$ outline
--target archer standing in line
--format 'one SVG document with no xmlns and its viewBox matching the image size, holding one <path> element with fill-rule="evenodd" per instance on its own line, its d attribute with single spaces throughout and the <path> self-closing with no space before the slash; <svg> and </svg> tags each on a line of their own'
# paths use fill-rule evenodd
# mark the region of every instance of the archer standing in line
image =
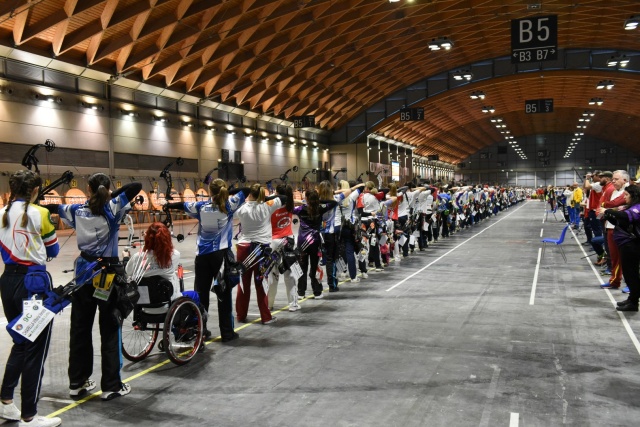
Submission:
<svg viewBox="0 0 640 427">
<path fill-rule="evenodd" d="M 101 384 L 103 400 L 110 400 L 130 393 L 131 389 L 129 385 L 121 381 L 120 371 L 122 366 L 121 343 L 121 318 L 116 312 L 117 293 L 113 291 L 115 284 L 108 274 L 102 273 L 93 282 L 93 286 L 83 286 L 72 296 L 69 367 L 70 395 L 75 398 L 97 387 L 92 379 L 94 354 L 92 340 L 92 331 L 96 310 L 99 309 L 102 369 Z M 130 201 L 142 190 L 142 184 L 135 182 L 127 184 L 111 193 L 109 177 L 103 173 L 95 173 L 88 178 L 89 199 L 85 204 L 57 205 L 47 205 L 48 209 L 60 215 L 60 219 L 76 230 L 78 248 L 81 252 L 75 263 L 76 276 L 82 273 L 89 263 L 101 259 L 103 265 L 107 265 L 108 271 L 122 277 L 126 274 L 118 256 L 118 233 L 121 221 L 131 208 Z"/>
<path fill-rule="evenodd" d="M 291 185 L 285 184 L 281 184 L 276 187 L 276 194 L 287 197 L 285 204 L 274 212 L 271 217 L 272 238 L 271 249 L 275 251 L 285 246 L 289 246 L 292 252 L 295 244 L 292 226 L 294 203 L 293 189 Z M 296 311 L 300 309 L 297 297 L 297 282 L 291 274 L 290 268 L 283 273 L 289 307 L 289 311 Z M 272 312 L 277 291 L 279 275 L 277 268 L 273 268 L 269 276 L 268 307 Z"/>
<path fill-rule="evenodd" d="M 42 297 L 45 292 L 51 289 L 50 277 L 46 271 L 45 262 L 59 253 L 59 247 L 54 226 L 46 209 L 33 204 L 38 198 L 41 182 L 41 178 L 33 172 L 24 170 L 15 172 L 9 179 L 11 193 L 7 206 L 0 210 L 0 250 L 5 268 L 0 280 L 0 289 L 3 308 L 6 318 L 10 321 L 21 315 L 23 311 L 23 301 L 34 295 Z M 20 420 L 20 426 L 53 427 L 61 425 L 61 419 L 56 417 L 48 418 L 37 416 L 37 408 L 44 368 L 50 342 L 52 323 L 50 323 L 33 342 L 26 340 L 20 343 L 14 342 L 6 366 L 0 394 L 0 418 L 15 421 Z M 21 379 L 21 411 L 13 404 L 14 391 Z"/>
<path fill-rule="evenodd" d="M 270 218 L 274 212 L 286 203 L 288 197 L 280 195 L 276 195 L 265 198 L 265 189 L 258 184 L 254 184 L 250 188 L 246 203 L 238 209 L 237 214 L 242 230 L 237 247 L 237 258 L 239 262 L 243 262 L 256 250 L 260 250 L 263 255 L 270 246 L 272 239 L 272 234 Z M 246 322 L 251 291 L 251 277 L 254 276 L 254 282 L 256 290 L 258 306 L 263 324 L 270 324 L 275 322 L 276 318 L 272 316 L 268 306 L 268 298 L 262 284 L 263 279 L 259 270 L 260 262 L 264 262 L 265 257 L 261 254 L 259 262 L 250 262 L 248 267 L 242 275 L 242 282 L 238 288 L 236 299 L 236 314 L 239 322 Z"/>
<path fill-rule="evenodd" d="M 197 249 L 195 261 L 195 275 L 194 286 L 200 297 L 200 301 L 207 311 L 209 307 L 209 294 L 214 279 L 219 272 L 223 264 L 226 252 L 231 249 L 231 244 L 233 233 L 233 215 L 243 204 L 248 193 L 248 188 L 235 189 L 235 195 L 230 195 L 226 182 L 221 179 L 215 179 L 209 185 L 210 200 L 199 202 L 178 202 L 165 205 L 166 209 L 183 210 L 190 216 L 198 220 L 198 226 Z M 231 286 L 226 286 L 217 293 L 219 325 L 222 341 L 227 342 L 239 337 L 234 328 Z M 210 338 L 211 332 L 206 328 L 204 338 Z"/>
</svg>

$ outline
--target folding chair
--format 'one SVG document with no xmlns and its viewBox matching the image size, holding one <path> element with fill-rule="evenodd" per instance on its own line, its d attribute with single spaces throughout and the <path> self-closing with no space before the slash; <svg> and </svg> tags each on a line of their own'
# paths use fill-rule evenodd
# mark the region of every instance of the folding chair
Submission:
<svg viewBox="0 0 640 427">
<path fill-rule="evenodd" d="M 546 245 L 547 243 L 554 244 L 560 248 L 565 263 L 567 262 L 567 258 L 561 245 L 564 242 L 565 236 L 571 224 L 567 224 L 563 229 L 558 239 L 549 238 L 545 238 L 540 241 L 543 243 L 542 253 L 542 257 L 544 257 Z"/>
</svg>

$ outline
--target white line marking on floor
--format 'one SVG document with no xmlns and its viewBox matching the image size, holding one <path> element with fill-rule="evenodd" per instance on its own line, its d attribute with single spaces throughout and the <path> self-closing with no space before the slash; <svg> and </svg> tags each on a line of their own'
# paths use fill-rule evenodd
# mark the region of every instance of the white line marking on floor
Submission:
<svg viewBox="0 0 640 427">
<path fill-rule="evenodd" d="M 541 228 L 540 236 L 542 239 L 543 234 L 543 230 L 545 229 Z"/>
<path fill-rule="evenodd" d="M 519 425 L 519 413 L 511 413 L 510 416 L 510 420 L 509 427 L 518 427 Z"/>
<path fill-rule="evenodd" d="M 534 305 L 535 296 L 538 278 L 540 264 L 541 262 L 541 258 L 542 248 L 539 248 L 536 267 L 535 270 L 532 287 L 529 305 Z"/>
<path fill-rule="evenodd" d="M 491 409 L 493 406 L 493 400 L 495 396 L 497 388 L 499 378 L 501 370 L 497 365 L 491 365 L 494 370 L 487 394 L 487 401 L 484 408 L 479 425 L 481 427 L 485 427 L 489 426 L 489 424 L 491 413 Z"/>
<path fill-rule="evenodd" d="M 469 241 L 500 222 L 510 216 L 522 207 L 526 205 L 524 204 L 512 212 L 479 232 L 456 246 L 427 265 L 419 270 L 410 275 L 391 287 L 386 290 L 388 292 L 392 290 L 411 278 L 415 276 L 428 268 L 440 260 L 444 257 Z"/>
<path fill-rule="evenodd" d="M 50 397 L 45 397 L 40 397 L 40 400 L 53 402 L 57 403 L 61 403 L 66 405 L 74 403 L 74 401 L 72 400 L 66 399 L 62 399 Z"/>
<path fill-rule="evenodd" d="M 631 328 L 623 312 L 616 311 L 625 329 L 636 349 L 640 355 L 640 343 L 637 337 Z M 572 229 L 570 228 L 571 233 L 573 234 L 576 243 L 581 250 L 599 281 L 604 285 L 604 282 L 593 264 L 585 251 L 583 246 L 579 242 Z M 605 291 L 615 310 L 617 303 L 609 289 L 605 289 Z"/>
</svg>

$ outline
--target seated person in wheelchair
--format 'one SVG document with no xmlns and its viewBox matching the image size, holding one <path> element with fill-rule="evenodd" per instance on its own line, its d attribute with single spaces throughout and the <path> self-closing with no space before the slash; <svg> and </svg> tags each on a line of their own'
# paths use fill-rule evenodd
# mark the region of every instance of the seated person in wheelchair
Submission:
<svg viewBox="0 0 640 427">
<path fill-rule="evenodd" d="M 128 278 L 134 273 L 135 269 L 143 261 L 139 258 L 147 257 L 146 261 L 149 267 L 144 273 L 140 286 L 149 286 L 149 295 L 153 294 L 153 286 L 165 281 L 171 282 L 172 290 L 170 298 L 165 306 L 159 309 L 166 311 L 169 302 L 183 296 L 180 288 L 180 282 L 177 273 L 177 269 L 180 259 L 180 252 L 174 249 L 171 234 L 168 228 L 162 222 L 155 222 L 150 225 L 145 233 L 143 250 L 133 255 L 127 264 L 126 271 Z M 151 313 L 152 309 L 148 308 L 144 311 Z M 159 292 L 164 295 L 166 292 Z M 159 314 L 164 311 L 158 311 Z"/>
</svg>

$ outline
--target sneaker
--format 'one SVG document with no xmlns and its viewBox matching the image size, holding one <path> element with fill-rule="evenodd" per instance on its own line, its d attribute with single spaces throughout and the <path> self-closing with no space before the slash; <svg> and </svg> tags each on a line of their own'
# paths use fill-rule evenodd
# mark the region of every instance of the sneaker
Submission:
<svg viewBox="0 0 640 427">
<path fill-rule="evenodd" d="M 70 388 L 69 393 L 71 397 L 79 396 L 84 394 L 96 388 L 96 382 L 91 379 L 87 379 L 81 387 L 77 388 Z"/>
<path fill-rule="evenodd" d="M 297 311 L 301 309 L 301 306 L 299 305 L 290 305 L 288 309 L 288 311 L 293 312 Z"/>
<path fill-rule="evenodd" d="M 16 407 L 14 403 L 4 404 L 6 403 L 0 403 L 0 418 L 7 420 L 14 421 L 20 420 L 21 414 L 20 410 Z"/>
<path fill-rule="evenodd" d="M 298 295 L 297 299 L 299 300 L 297 301 L 302 300 L 306 297 L 303 295 Z"/>
<path fill-rule="evenodd" d="M 331 288 L 330 287 L 329 292 L 337 292 L 339 291 L 339 287 L 336 286 L 335 288 Z"/>
<path fill-rule="evenodd" d="M 56 427 L 61 425 L 62 421 L 60 418 L 56 417 L 48 418 L 41 416 L 36 416 L 30 421 L 20 420 L 19 427 Z"/>
<path fill-rule="evenodd" d="M 621 292 L 624 293 L 630 293 L 629 287 L 627 286 L 628 287 L 624 287 Z"/>
<path fill-rule="evenodd" d="M 375 268 L 375 271 L 378 272 L 384 271 L 384 268 Z"/>
<path fill-rule="evenodd" d="M 637 312 L 639 311 L 639 308 L 638 303 L 630 303 L 625 305 L 616 307 L 616 310 L 626 312 L 626 311 Z"/>
<path fill-rule="evenodd" d="M 232 336 L 230 337 L 222 337 L 220 341 L 224 343 L 232 341 L 239 338 L 239 334 L 235 332 L 234 332 Z"/>
<path fill-rule="evenodd" d="M 610 283 L 604 283 L 606 284 L 602 284 L 599 286 L 603 289 L 617 289 L 620 287 L 618 286 L 614 286 Z"/>
<path fill-rule="evenodd" d="M 106 391 L 102 393 L 101 398 L 102 400 L 107 401 L 129 394 L 131 391 L 131 387 L 126 383 L 122 383 L 120 389 L 121 390 L 113 391 Z"/>
<path fill-rule="evenodd" d="M 361 278 L 366 279 L 368 278 L 368 274 L 367 272 L 363 272 L 362 274 L 361 272 Z"/>
<path fill-rule="evenodd" d="M 210 330 L 206 329 L 205 329 L 203 333 L 203 337 L 204 339 L 208 339 L 212 336 L 212 332 Z"/>
<path fill-rule="evenodd" d="M 263 321 L 262 324 L 265 325 L 271 324 L 276 322 L 277 320 L 277 318 L 275 316 L 271 318 L 271 319 L 267 321 Z"/>
<path fill-rule="evenodd" d="M 350 282 L 354 283 L 358 283 L 360 282 L 360 278 L 358 277 L 356 277 L 350 280 L 352 281 Z"/>
<path fill-rule="evenodd" d="M 324 298 L 324 296 L 322 293 L 318 295 L 314 295 L 314 299 L 320 299 Z"/>
<path fill-rule="evenodd" d="M 633 302 L 629 299 L 625 300 L 617 302 L 617 306 L 623 306 L 631 303 Z"/>
<path fill-rule="evenodd" d="M 606 268 L 608 269 L 606 269 L 600 273 L 602 274 L 600 275 L 604 276 L 611 275 L 611 273 L 610 269 Z"/>
</svg>

